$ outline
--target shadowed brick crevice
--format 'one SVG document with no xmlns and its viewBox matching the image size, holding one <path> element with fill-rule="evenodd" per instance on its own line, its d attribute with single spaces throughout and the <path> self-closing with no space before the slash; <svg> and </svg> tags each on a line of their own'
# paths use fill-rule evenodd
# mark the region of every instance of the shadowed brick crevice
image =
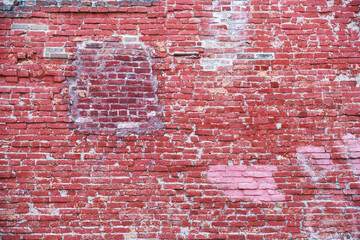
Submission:
<svg viewBox="0 0 360 240">
<path fill-rule="evenodd" d="M 82 43 L 77 52 L 77 59 L 73 64 L 77 69 L 75 79 L 69 79 L 69 93 L 71 97 L 71 115 L 79 129 L 93 132 L 106 131 L 113 131 L 120 136 L 130 133 L 145 133 L 160 129 L 162 127 L 160 119 L 161 115 L 161 111 L 157 101 L 157 97 L 156 92 L 157 86 L 155 78 L 152 74 L 151 63 L 149 53 L 139 41 L 137 36 L 124 36 L 101 42 L 86 42 Z"/>
</svg>

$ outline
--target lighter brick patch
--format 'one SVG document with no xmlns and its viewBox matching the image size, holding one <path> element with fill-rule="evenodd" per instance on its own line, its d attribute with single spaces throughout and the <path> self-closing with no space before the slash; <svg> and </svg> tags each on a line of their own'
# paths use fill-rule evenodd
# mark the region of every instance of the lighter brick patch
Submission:
<svg viewBox="0 0 360 240">
<path fill-rule="evenodd" d="M 243 60 L 247 61 L 258 60 L 274 60 L 274 53 L 244 53 L 243 49 L 248 43 L 246 33 L 249 15 L 245 12 L 245 8 L 249 5 L 249 0 L 241 0 L 221 1 L 217 0 L 213 2 L 213 17 L 211 22 L 206 30 L 209 33 L 201 39 L 202 45 L 207 53 L 207 57 L 200 59 L 200 64 L 205 71 L 215 71 L 221 69 L 229 70 L 233 69 L 234 64 L 236 60 Z"/>
<path fill-rule="evenodd" d="M 304 168 L 307 173 L 310 174 L 312 181 L 317 182 L 319 178 L 323 176 L 324 172 L 322 171 L 325 169 L 329 170 L 333 167 L 330 161 L 330 155 L 325 153 L 327 152 L 326 151 L 324 147 L 309 146 L 303 146 L 305 147 L 301 147 L 297 148 L 297 159 L 299 162 Z"/>
<path fill-rule="evenodd" d="M 216 166 L 210 166 L 207 177 L 209 181 L 220 189 L 224 191 L 224 194 L 232 198 L 248 199 L 254 202 L 260 202 L 281 201 L 285 200 L 285 196 L 277 190 L 278 188 L 272 173 L 278 170 L 276 166 L 259 165 L 255 166 L 236 165 L 232 166 L 220 165 Z"/>
<path fill-rule="evenodd" d="M 331 158 L 331 154 L 323 147 L 311 146 L 305 146 L 297 148 L 297 159 L 300 164 L 304 167 L 305 171 L 310 174 L 313 181 L 317 182 L 319 178 L 324 176 L 328 171 L 333 170 L 335 166 Z M 349 167 L 356 175 L 360 175 L 360 139 L 356 139 L 354 135 L 350 134 L 342 135 L 342 140 L 341 145 L 340 152 L 347 161 Z"/>
<path fill-rule="evenodd" d="M 359 24 L 355 22 L 351 22 L 351 23 L 347 25 L 347 28 L 352 31 L 354 31 L 358 33 L 360 39 L 360 28 Z"/>
<path fill-rule="evenodd" d="M 330 153 L 330 150 L 324 147 L 312 146 L 306 146 L 297 148 L 297 161 L 306 173 L 309 175 L 302 181 L 313 186 L 317 191 L 314 193 L 313 198 L 304 202 L 309 207 L 305 209 L 305 219 L 302 225 L 305 231 L 310 233 L 311 239 L 319 238 L 318 236 L 325 233 L 324 228 L 331 226 L 338 232 L 346 224 L 357 226 L 358 220 L 356 215 L 350 213 L 359 211 L 359 207 L 355 204 L 359 197 L 358 190 L 351 187 L 359 183 L 360 165 L 360 140 L 350 133 L 342 136 L 341 140 L 336 141 L 336 150 L 334 153 L 337 157 L 333 160 Z M 341 211 L 340 218 L 328 220 L 324 218 L 320 218 L 320 214 L 324 213 L 327 209 L 325 202 L 333 202 L 335 198 L 331 195 L 325 194 L 330 189 L 341 189 L 343 194 L 339 194 L 336 198 L 339 204 L 338 207 Z M 347 178 L 346 182 L 324 182 L 324 179 L 336 178 Z M 319 217 L 325 226 L 323 228 L 313 224 L 314 217 Z M 341 234 L 330 235 L 329 239 L 340 239 Z M 346 215 L 347 223 L 343 222 Z M 353 223 L 349 224 L 350 220 Z"/>
<path fill-rule="evenodd" d="M 11 27 L 12 30 L 18 30 L 35 31 L 47 31 L 49 30 L 49 26 L 44 24 L 33 24 L 13 23 Z"/>
<path fill-rule="evenodd" d="M 244 60 L 271 60 L 275 59 L 275 57 L 274 53 L 240 53 L 237 55 L 237 59 Z"/>
<path fill-rule="evenodd" d="M 117 126 L 117 128 L 124 129 L 128 129 L 135 128 L 140 126 L 140 123 L 133 122 L 130 122 L 126 123 L 119 123 Z"/>
<path fill-rule="evenodd" d="M 46 47 L 44 50 L 44 58 L 57 59 L 68 59 L 69 55 L 70 54 L 66 53 L 64 48 L 60 47 Z"/>
<path fill-rule="evenodd" d="M 80 118 L 76 118 L 75 121 L 77 123 L 91 123 L 92 121 L 93 120 L 89 117 L 78 117 Z"/>
<path fill-rule="evenodd" d="M 13 4 L 15 0 L 3 0 L 3 3 L 6 5 L 13 5 Z"/>
<path fill-rule="evenodd" d="M 57 208 L 55 208 L 54 204 L 49 204 L 47 203 L 41 206 L 43 207 L 39 208 L 41 207 L 37 207 L 32 203 L 28 203 L 29 207 L 29 213 L 28 211 L 27 215 L 49 215 L 54 216 L 59 215 L 59 209 Z"/>
<path fill-rule="evenodd" d="M 340 81 L 338 82 L 345 81 L 352 81 L 356 82 L 356 87 L 360 87 L 360 74 L 357 75 L 353 77 L 352 78 L 350 73 L 346 73 L 344 74 L 338 75 L 335 79 L 334 81 Z"/>
<path fill-rule="evenodd" d="M 45 32 L 49 31 L 49 25 L 43 24 L 20 23 L 19 23 L 15 23 L 11 25 L 11 29 L 14 30 L 20 30 L 29 32 L 34 31 L 41 31 Z M 43 56 L 44 58 L 55 59 L 68 59 L 69 57 L 69 53 L 65 52 L 65 48 L 63 47 L 45 47 L 43 52 Z"/>
<path fill-rule="evenodd" d="M 348 160 L 350 165 L 351 165 L 353 170 L 356 175 L 360 175 L 360 139 L 356 139 L 355 136 L 351 134 L 347 134 L 342 137 L 343 140 L 346 144 L 345 148 L 346 150 L 347 155 L 348 154 L 349 158 Z"/>
<path fill-rule="evenodd" d="M 124 35 L 122 36 L 123 42 L 124 44 L 137 43 L 139 44 L 140 43 L 139 38 L 138 36 L 134 35 Z"/>
</svg>

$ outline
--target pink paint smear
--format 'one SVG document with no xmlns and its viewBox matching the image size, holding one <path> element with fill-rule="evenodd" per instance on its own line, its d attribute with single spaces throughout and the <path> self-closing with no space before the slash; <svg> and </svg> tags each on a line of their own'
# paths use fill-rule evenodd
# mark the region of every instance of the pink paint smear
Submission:
<svg viewBox="0 0 360 240">
<path fill-rule="evenodd" d="M 230 197 L 235 198 L 247 199 L 256 202 L 264 202 L 281 201 L 285 200 L 285 196 L 277 191 L 277 186 L 274 178 L 273 177 L 273 172 L 277 171 L 277 167 L 264 165 L 250 166 L 238 165 L 234 166 L 219 165 L 215 166 L 210 166 L 208 173 L 208 180 L 212 183 L 218 186 L 218 188 L 224 190 L 224 194 Z"/>
</svg>

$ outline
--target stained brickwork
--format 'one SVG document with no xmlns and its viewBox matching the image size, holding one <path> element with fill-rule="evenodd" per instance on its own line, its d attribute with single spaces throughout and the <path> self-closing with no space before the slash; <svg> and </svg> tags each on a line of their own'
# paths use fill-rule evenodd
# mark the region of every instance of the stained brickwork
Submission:
<svg viewBox="0 0 360 240">
<path fill-rule="evenodd" d="M 359 0 L 297 0 L 241 0 L 221 1 L 174 0 L 142 1 L 6 0 L 0 2 L 0 239 L 338 239 L 360 239 L 360 124 L 360 33 Z"/>
<path fill-rule="evenodd" d="M 141 133 L 161 128 L 160 117 L 160 108 L 157 104 L 156 86 L 156 82 L 152 74 L 151 63 L 149 54 L 138 41 L 138 36 L 121 36 L 108 39 L 103 42 L 84 42 L 82 46 L 78 46 L 77 59 L 72 65 L 76 67 L 76 75 L 72 78 L 68 78 L 69 90 L 71 97 L 71 115 L 75 122 L 82 131 L 89 131 L 93 133 L 101 131 L 114 131 L 118 135 L 122 135 L 126 134 L 130 131 Z"/>
</svg>

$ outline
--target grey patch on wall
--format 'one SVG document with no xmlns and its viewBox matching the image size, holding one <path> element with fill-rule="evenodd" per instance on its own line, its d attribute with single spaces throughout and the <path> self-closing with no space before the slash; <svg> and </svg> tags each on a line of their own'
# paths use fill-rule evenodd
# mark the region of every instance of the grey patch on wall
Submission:
<svg viewBox="0 0 360 240">
<path fill-rule="evenodd" d="M 35 31 L 48 31 L 48 27 L 50 26 L 43 24 L 31 24 L 19 23 L 15 23 L 11 25 L 11 29 L 14 30 L 18 30 Z"/>
<path fill-rule="evenodd" d="M 59 59 L 67 59 L 69 58 L 69 54 L 65 52 L 64 48 L 58 47 L 48 47 L 44 49 L 44 58 Z"/>
<path fill-rule="evenodd" d="M 271 60 L 275 59 L 274 53 L 240 53 L 238 54 L 237 55 L 237 59 L 246 60 Z"/>
</svg>

